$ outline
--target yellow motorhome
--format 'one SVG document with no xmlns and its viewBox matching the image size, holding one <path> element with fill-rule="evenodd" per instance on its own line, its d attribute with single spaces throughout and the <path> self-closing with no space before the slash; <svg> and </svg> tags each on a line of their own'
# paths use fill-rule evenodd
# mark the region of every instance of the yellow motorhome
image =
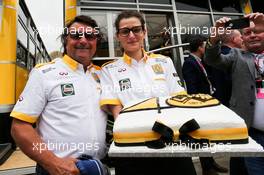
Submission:
<svg viewBox="0 0 264 175">
<path fill-rule="evenodd" d="M 72 20 L 77 14 L 77 8 L 76 10 L 77 6 L 76 8 L 77 2 L 77 0 L 65 0 L 63 1 L 64 3 L 64 11 L 63 9 L 64 17 L 64 23 L 66 23 Z"/>
<path fill-rule="evenodd" d="M 32 18 L 24 0 L 1 0 L 1 14 L 0 49 L 0 114 L 9 113 L 12 109 L 25 85 L 28 78 L 29 71 L 33 68 L 35 64 L 43 62 L 48 62 L 50 59 L 45 47 L 37 31 L 36 26 Z"/>
<path fill-rule="evenodd" d="M 25 0 L 0 0 L 0 165 L 10 153 L 7 148 L 11 148 L 9 141 L 13 143 L 10 133 L 10 128 L 12 119 L 9 115 L 15 104 L 27 81 L 30 70 L 37 64 L 50 61 L 50 58 L 48 54 L 34 22 L 26 5 Z"/>
</svg>

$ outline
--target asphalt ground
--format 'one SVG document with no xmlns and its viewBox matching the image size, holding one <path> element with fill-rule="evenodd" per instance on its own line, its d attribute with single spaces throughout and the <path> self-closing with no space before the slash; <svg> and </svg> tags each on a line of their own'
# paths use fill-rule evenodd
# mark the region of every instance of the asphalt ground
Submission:
<svg viewBox="0 0 264 175">
<path fill-rule="evenodd" d="M 230 157 L 218 156 L 219 157 L 214 157 L 215 161 L 220 165 L 229 169 L 229 163 Z M 202 175 L 202 170 L 199 158 L 197 157 L 193 157 L 193 161 L 197 175 Z M 111 168 L 111 175 L 115 175 L 114 168 Z M 220 175 L 229 175 L 229 171 L 228 173 L 217 173 Z"/>
</svg>

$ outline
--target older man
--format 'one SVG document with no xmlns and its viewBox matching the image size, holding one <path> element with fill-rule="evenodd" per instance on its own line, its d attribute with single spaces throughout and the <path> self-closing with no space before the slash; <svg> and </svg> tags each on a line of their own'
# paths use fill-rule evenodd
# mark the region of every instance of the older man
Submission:
<svg viewBox="0 0 264 175">
<path fill-rule="evenodd" d="M 255 13 L 245 16 L 251 20 L 250 26 L 242 30 L 242 36 L 245 51 L 238 49 L 231 49 L 230 54 L 226 55 L 220 54 L 220 34 L 223 30 L 219 28 L 224 28 L 225 23 L 231 19 L 224 17 L 216 21 L 215 26 L 216 30 L 214 37 L 211 37 L 207 43 L 206 56 L 205 61 L 209 64 L 223 70 L 231 72 L 232 76 L 232 93 L 230 101 L 230 108 L 244 119 L 249 129 L 249 135 L 264 147 L 264 113 L 263 102 L 264 98 L 263 89 L 264 75 L 264 68 L 263 64 L 264 58 L 264 15 L 261 13 Z M 246 161 L 248 172 L 250 174 L 263 174 L 264 170 L 264 158 L 247 158 Z M 242 169 L 244 167 L 238 167 L 238 169 Z"/>
<path fill-rule="evenodd" d="M 91 60 L 95 53 L 97 43 L 100 38 L 99 28 L 94 20 L 86 16 L 77 16 L 67 25 L 61 38 L 64 49 L 64 56 L 49 63 L 42 65 L 37 65 L 32 71 L 29 79 L 25 88 L 11 114 L 14 119 L 12 125 L 11 133 L 17 144 L 25 154 L 37 162 L 37 174 L 45 174 L 58 175 L 67 174 L 76 175 L 80 173 L 77 167 L 77 158 L 84 154 L 94 158 L 100 159 L 104 157 L 106 152 L 105 140 L 106 116 L 99 108 L 99 97 L 100 93 L 99 74 L 99 68 L 93 65 Z M 32 126 L 33 123 L 37 123 L 36 131 Z"/>
</svg>

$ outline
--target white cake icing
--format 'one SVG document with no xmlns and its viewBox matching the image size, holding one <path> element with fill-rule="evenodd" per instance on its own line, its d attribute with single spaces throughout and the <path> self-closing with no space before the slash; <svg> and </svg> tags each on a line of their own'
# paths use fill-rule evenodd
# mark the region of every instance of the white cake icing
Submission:
<svg viewBox="0 0 264 175">
<path fill-rule="evenodd" d="M 161 109 L 161 113 L 158 113 L 158 109 L 139 110 L 122 113 L 118 116 L 114 124 L 113 133 L 114 131 L 114 140 L 117 142 L 122 142 L 123 136 L 127 143 L 130 137 L 134 132 L 136 136 L 140 133 L 148 133 L 152 132 L 152 128 L 155 122 L 158 121 L 163 124 L 170 127 L 176 133 L 183 124 L 192 119 L 196 120 L 200 127 L 199 131 L 212 131 L 212 138 L 218 140 L 225 140 L 222 138 L 226 138 L 228 140 L 236 139 L 238 140 L 247 138 L 247 128 L 244 120 L 240 117 L 234 112 L 228 108 L 221 104 L 212 106 L 199 108 L 171 107 L 165 102 L 169 97 L 160 97 L 159 101 Z M 214 130 L 218 130 L 222 133 L 227 132 L 225 135 L 219 136 L 219 132 L 214 132 Z M 241 134 L 237 133 L 241 130 Z M 130 136 L 124 135 L 126 134 L 130 134 Z M 234 133 L 234 136 L 232 132 L 236 130 Z"/>
</svg>

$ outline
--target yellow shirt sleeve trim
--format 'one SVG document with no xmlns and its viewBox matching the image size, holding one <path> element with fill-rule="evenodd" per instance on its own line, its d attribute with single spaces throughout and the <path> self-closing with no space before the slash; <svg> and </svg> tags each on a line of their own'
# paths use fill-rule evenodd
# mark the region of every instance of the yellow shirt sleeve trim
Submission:
<svg viewBox="0 0 264 175">
<path fill-rule="evenodd" d="M 17 119 L 31 123 L 35 123 L 37 121 L 38 117 L 30 116 L 23 113 L 12 111 L 14 112 L 11 112 L 10 116 Z"/>
<path fill-rule="evenodd" d="M 35 65 L 35 68 L 39 68 L 45 65 L 52 64 L 56 63 L 54 62 L 56 61 L 49 61 L 51 62 L 44 63 L 40 63 Z"/>
<path fill-rule="evenodd" d="M 100 100 L 100 106 L 107 105 L 121 105 L 123 104 L 119 101 L 121 100 L 115 99 L 103 99 L 105 100 Z"/>
</svg>

